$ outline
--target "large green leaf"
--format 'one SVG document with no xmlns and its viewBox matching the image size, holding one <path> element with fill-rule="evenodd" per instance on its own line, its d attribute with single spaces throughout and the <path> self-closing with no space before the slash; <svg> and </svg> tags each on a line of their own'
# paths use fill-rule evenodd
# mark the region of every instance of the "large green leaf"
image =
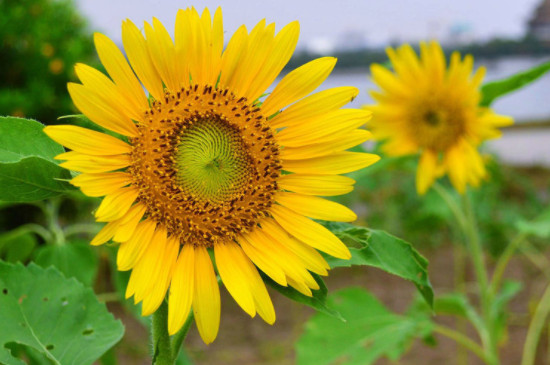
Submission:
<svg viewBox="0 0 550 365">
<path fill-rule="evenodd" d="M 124 331 L 121 322 L 114 319 L 103 304 L 98 302 L 92 290 L 73 279 L 67 279 L 52 267 L 45 269 L 32 264 L 27 267 L 20 264 L 11 264 L 0 262 L 0 363 L 10 365 L 25 363 L 11 355 L 5 345 L 14 343 L 27 346 L 48 358 L 52 364 L 75 365 L 90 364 L 121 339 Z"/>
<path fill-rule="evenodd" d="M 312 275 L 320 287 L 318 290 L 312 290 L 312 296 L 310 297 L 299 292 L 295 289 L 289 286 L 285 287 L 278 284 L 272 280 L 267 275 L 261 274 L 266 283 L 285 296 L 297 302 L 310 306 L 320 312 L 336 318 L 341 321 L 346 321 L 339 312 L 327 305 L 327 296 L 328 290 L 322 279 L 319 275 L 312 273 Z"/>
<path fill-rule="evenodd" d="M 363 365 L 372 364 L 378 359 L 385 356 L 395 359 L 402 355 L 406 350 L 413 339 L 426 337 L 432 330 L 432 323 L 427 315 L 403 316 L 392 313 L 383 306 L 374 296 L 360 288 L 347 288 L 329 295 L 329 304 L 338 310 L 346 318 L 347 322 L 342 322 L 336 319 L 320 313 L 313 316 L 305 325 L 305 331 L 296 344 L 297 363 L 301 365 L 346 364 L 359 364 Z"/>
<path fill-rule="evenodd" d="M 65 180 L 70 179 L 70 172 L 60 167 L 54 159 L 55 156 L 64 152 L 63 147 L 52 140 L 41 130 L 45 127 L 36 121 L 12 117 L 0 117 L 0 187 L 0 200 L 15 202 L 24 202 L 41 200 L 58 195 L 73 188 Z"/>
<path fill-rule="evenodd" d="M 538 65 L 528 70 L 520 72 L 505 79 L 491 82 L 484 84 L 481 89 L 482 97 L 481 106 L 490 106 L 495 99 L 521 88 L 533 82 L 542 76 L 550 70 L 550 62 Z"/>
<path fill-rule="evenodd" d="M 64 274 L 67 278 L 74 277 L 79 281 L 87 286 L 91 286 L 96 276 L 98 259 L 96 253 L 88 243 L 76 242 L 74 243 L 67 243 L 63 245 L 55 245 L 43 246 L 37 252 L 34 261 L 39 265 L 45 268 L 50 266 L 54 266 Z"/>
<path fill-rule="evenodd" d="M 367 229 L 367 228 L 354 226 L 350 224 L 336 223 L 326 223 L 326 225 L 330 230 L 346 243 L 352 243 L 358 247 L 350 247 L 350 251 L 353 257 L 349 260 L 344 260 L 326 256 L 327 261 L 331 267 L 349 267 L 353 265 L 359 265 L 374 266 L 394 275 L 401 277 L 414 283 L 417 288 L 429 305 L 433 307 L 433 289 L 428 277 L 428 261 L 413 248 L 412 245 L 384 231 Z"/>
</svg>

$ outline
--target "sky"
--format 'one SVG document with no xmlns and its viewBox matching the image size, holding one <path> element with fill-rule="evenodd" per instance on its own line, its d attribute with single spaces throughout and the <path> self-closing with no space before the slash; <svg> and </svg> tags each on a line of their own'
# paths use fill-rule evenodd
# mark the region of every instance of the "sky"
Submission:
<svg viewBox="0 0 550 365">
<path fill-rule="evenodd" d="M 300 39 L 298 47 L 313 47 L 322 48 L 327 42 L 338 43 L 354 37 L 363 37 L 368 45 L 379 46 L 391 41 L 399 42 L 442 37 L 446 36 L 451 28 L 466 30 L 469 38 L 483 40 L 497 36 L 506 37 L 521 37 L 525 32 L 526 23 L 541 0 L 354 0 L 292 0 L 267 1 L 251 0 L 215 0 L 189 2 L 170 0 L 76 0 L 76 4 L 83 14 L 89 19 L 92 30 L 104 33 L 117 42 L 121 41 L 120 28 L 122 20 L 129 18 L 141 27 L 144 20 L 150 21 L 153 16 L 158 18 L 169 30 L 173 29 L 176 11 L 180 8 L 195 6 L 200 12 L 206 6 L 212 10 L 221 5 L 224 16 L 224 28 L 229 36 L 243 23 L 250 29 L 260 20 L 264 18 L 269 22 L 275 22 L 277 29 L 294 20 L 299 20 L 301 27 Z"/>
</svg>

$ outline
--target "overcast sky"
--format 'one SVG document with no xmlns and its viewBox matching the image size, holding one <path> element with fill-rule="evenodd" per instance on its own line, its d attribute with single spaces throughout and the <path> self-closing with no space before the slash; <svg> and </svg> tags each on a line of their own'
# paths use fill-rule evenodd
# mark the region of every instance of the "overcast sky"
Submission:
<svg viewBox="0 0 550 365">
<path fill-rule="evenodd" d="M 320 0 L 289 0 L 270 1 L 248 0 L 215 0 L 189 2 L 170 0 L 75 0 L 78 6 L 85 16 L 89 18 L 92 30 L 104 33 L 120 43 L 120 28 L 122 20 L 129 18 L 141 27 L 144 20 L 150 21 L 153 16 L 158 17 L 172 34 L 177 9 L 194 5 L 200 12 L 206 6 L 212 10 L 221 5 L 224 15 L 224 27 L 228 35 L 233 33 L 243 23 L 250 29 L 263 17 L 269 22 L 275 22 L 278 29 L 292 20 L 299 20 L 301 27 L 300 46 L 337 38 L 337 35 L 346 33 L 365 34 L 367 40 L 370 44 L 377 45 L 393 40 L 402 41 L 439 37 L 446 35 L 452 26 L 469 29 L 469 34 L 477 39 L 487 39 L 495 36 L 518 37 L 524 34 L 526 23 L 541 0 L 343 0 L 338 1 Z"/>
</svg>

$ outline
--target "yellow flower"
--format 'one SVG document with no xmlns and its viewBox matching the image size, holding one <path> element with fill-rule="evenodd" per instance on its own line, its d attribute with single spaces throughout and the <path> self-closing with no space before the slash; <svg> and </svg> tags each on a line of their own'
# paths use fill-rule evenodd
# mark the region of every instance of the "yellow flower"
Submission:
<svg viewBox="0 0 550 365">
<path fill-rule="evenodd" d="M 374 82 L 380 87 L 381 91 L 372 91 L 371 95 L 378 104 L 364 108 L 373 111 L 373 119 L 369 122 L 376 140 L 387 140 L 383 147 L 385 153 L 395 156 L 421 152 L 416 179 L 417 190 L 419 194 L 424 194 L 437 177 L 447 173 L 453 185 L 460 193 L 464 193 L 467 185 L 477 186 L 487 174 L 482 159 L 477 150 L 478 145 L 486 139 L 499 137 L 502 133 L 496 128 L 512 124 L 512 118 L 495 114 L 492 110 L 479 105 L 481 96 L 479 88 L 486 70 L 481 66 L 472 76 L 473 66 L 473 58 L 468 54 L 463 60 L 457 51 L 452 54 L 448 68 L 443 51 L 437 42 L 420 43 L 420 58 L 409 45 L 402 46 L 396 50 L 389 48 L 387 52 L 394 70 L 394 73 L 378 64 L 372 65 L 371 70 Z"/>
<path fill-rule="evenodd" d="M 299 34 L 298 22 L 290 23 L 275 35 L 275 26 L 261 21 L 250 32 L 243 26 L 236 31 L 223 52 L 224 36 L 221 9 L 212 18 L 207 8 L 200 16 L 193 8 L 177 13 L 174 42 L 158 19 L 144 25 L 145 37 L 129 19 L 122 25 L 122 39 L 130 65 L 115 44 L 104 35 L 96 34 L 94 39 L 100 59 L 110 77 L 80 63 L 74 68 L 82 84 L 69 83 L 68 89 L 75 104 L 90 120 L 124 138 L 73 126 L 53 126 L 44 128 L 49 136 L 72 150 L 57 157 L 67 169 L 82 172 L 71 181 L 89 196 L 105 196 L 95 214 L 98 222 L 108 222 L 91 243 L 96 246 L 111 240 L 120 243 L 117 259 L 118 270 L 132 270 L 126 294 L 142 304 L 142 315 L 148 315 L 157 310 L 169 289 L 168 324 L 170 335 L 180 330 L 192 306 L 200 334 L 207 344 L 217 336 L 220 317 L 220 296 L 214 265 L 226 288 L 243 310 L 252 317 L 257 313 L 270 324 L 276 320 L 273 306 L 257 267 L 281 286 L 289 285 L 309 297 L 319 287 L 310 272 L 326 275 L 329 267 L 317 250 L 345 259 L 351 256 L 346 246 L 328 230 L 310 218 L 334 221 L 353 221 L 357 216 L 346 207 L 317 196 L 331 196 L 349 193 L 353 188 L 354 180 L 340 175 L 368 166 L 379 159 L 376 155 L 345 151 L 369 139 L 370 133 L 360 128 L 370 117 L 369 111 L 340 108 L 356 96 L 359 90 L 352 87 L 339 87 L 311 94 L 328 76 L 337 61 L 333 58 L 319 58 L 287 74 L 261 103 L 258 99 L 274 81 L 293 53 Z M 150 92 L 148 100 L 142 85 Z"/>
</svg>

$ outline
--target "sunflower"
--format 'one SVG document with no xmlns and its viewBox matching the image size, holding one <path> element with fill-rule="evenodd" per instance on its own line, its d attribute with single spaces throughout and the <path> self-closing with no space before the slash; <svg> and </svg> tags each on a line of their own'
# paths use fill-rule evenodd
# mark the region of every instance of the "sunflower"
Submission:
<svg viewBox="0 0 550 365">
<path fill-rule="evenodd" d="M 404 45 L 395 50 L 390 48 L 387 51 L 394 73 L 379 64 L 372 64 L 371 71 L 373 80 L 382 91 L 371 91 L 371 95 L 378 104 L 366 106 L 365 109 L 373 111 L 373 117 L 369 124 L 376 139 L 386 141 L 382 150 L 389 155 L 397 156 L 420 152 L 421 156 L 417 170 L 416 182 L 418 194 L 424 194 L 437 178 L 447 173 L 457 192 L 464 193 L 467 185 L 478 186 L 481 180 L 486 177 L 485 167 L 477 148 L 484 140 L 500 137 L 501 133 L 497 128 L 512 124 L 512 118 L 495 114 L 491 109 L 479 105 L 481 97 L 480 86 L 486 70 L 482 67 L 473 74 L 473 59 L 469 54 L 462 59 L 458 51 L 452 54 L 448 68 L 443 51 L 437 42 L 420 43 L 420 58 L 409 45 Z"/>
<path fill-rule="evenodd" d="M 159 20 L 144 24 L 145 36 L 129 19 L 122 24 L 122 40 L 129 63 L 115 44 L 104 35 L 95 34 L 94 40 L 101 61 L 109 76 L 83 64 L 74 66 L 81 84 L 69 83 L 68 90 L 77 108 L 92 121 L 106 129 L 105 133 L 70 125 L 51 126 L 44 129 L 50 137 L 72 150 L 57 156 L 63 167 L 80 173 L 71 182 L 89 196 L 104 197 L 95 214 L 96 221 L 107 223 L 90 243 L 98 245 L 111 241 L 119 242 L 117 265 L 119 270 L 132 270 L 125 295 L 142 304 L 142 315 L 149 315 L 156 311 L 168 292 L 168 328 L 171 335 L 179 331 L 192 307 L 200 335 L 207 344 L 217 336 L 220 317 L 220 296 L 216 272 L 235 301 L 252 317 L 257 313 L 269 324 L 275 321 L 274 308 L 258 269 L 280 285 L 292 287 L 309 297 L 319 286 L 311 273 L 326 275 L 329 267 L 317 249 L 338 258 L 349 259 L 350 251 L 334 234 L 312 219 L 335 221 L 353 221 L 357 216 L 346 207 L 317 196 L 331 196 L 349 193 L 353 188 L 354 180 L 340 175 L 368 166 L 379 159 L 376 155 L 346 151 L 370 138 L 370 132 L 360 128 L 371 117 L 369 111 L 340 108 L 358 95 L 354 87 L 338 87 L 311 94 L 330 74 L 337 60 L 329 57 L 314 60 L 288 73 L 266 98 L 262 96 L 289 60 L 297 43 L 300 25 L 292 22 L 275 34 L 275 25 L 260 21 L 249 33 L 243 25 L 233 34 L 224 51 L 222 14 L 219 8 L 212 17 L 207 8 L 200 16 L 194 8 L 177 12 L 174 41 Z"/>
</svg>

